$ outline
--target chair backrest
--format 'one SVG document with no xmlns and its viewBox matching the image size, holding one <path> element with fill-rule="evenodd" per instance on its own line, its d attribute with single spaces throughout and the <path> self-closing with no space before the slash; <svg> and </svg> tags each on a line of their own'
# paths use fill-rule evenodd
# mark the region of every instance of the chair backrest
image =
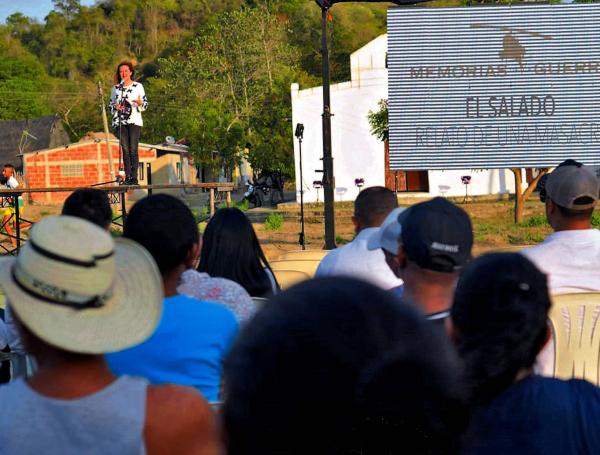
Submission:
<svg viewBox="0 0 600 455">
<path fill-rule="evenodd" d="M 302 281 L 308 280 L 312 277 L 305 272 L 294 270 L 285 270 L 273 269 L 276 278 L 282 290 L 284 290 Z"/>
<path fill-rule="evenodd" d="M 549 315 L 550 320 L 554 335 L 555 349 L 555 363 L 554 376 L 562 379 L 575 378 L 585 379 L 600 386 L 599 364 L 600 350 L 600 292 L 598 293 L 583 293 L 556 295 L 552 297 L 553 303 Z"/>
<path fill-rule="evenodd" d="M 269 265 L 274 272 L 277 270 L 284 270 L 299 271 L 307 274 L 312 278 L 315 274 L 317 269 L 320 262 L 320 260 L 276 260 L 274 261 L 270 261 Z"/>
<path fill-rule="evenodd" d="M 331 250 L 295 250 L 282 253 L 276 260 L 315 260 L 319 261 Z"/>
</svg>

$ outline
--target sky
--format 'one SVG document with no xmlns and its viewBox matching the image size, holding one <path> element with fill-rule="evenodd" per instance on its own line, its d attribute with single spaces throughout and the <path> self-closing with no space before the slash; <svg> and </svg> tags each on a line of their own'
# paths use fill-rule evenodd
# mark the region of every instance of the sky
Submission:
<svg viewBox="0 0 600 455">
<path fill-rule="evenodd" d="M 27 16 L 36 18 L 41 22 L 43 22 L 44 18 L 52 8 L 53 6 L 52 0 L 0 0 L 0 23 L 4 23 L 5 18 L 16 12 L 20 12 Z M 82 0 L 80 4 L 88 6 L 94 4 L 96 0 Z"/>
<path fill-rule="evenodd" d="M 7 17 L 16 12 L 20 12 L 27 16 L 37 18 L 41 23 L 44 18 L 52 8 L 52 0 L 0 0 L 0 23 L 3 23 Z M 96 0 L 81 0 L 81 4 L 88 6 L 94 4 Z M 573 0 L 563 0 L 563 3 L 571 3 Z"/>
</svg>

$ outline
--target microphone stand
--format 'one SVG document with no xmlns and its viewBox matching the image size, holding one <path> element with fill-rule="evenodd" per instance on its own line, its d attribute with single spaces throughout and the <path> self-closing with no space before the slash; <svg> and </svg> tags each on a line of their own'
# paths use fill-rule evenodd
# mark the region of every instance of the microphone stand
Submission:
<svg viewBox="0 0 600 455">
<path fill-rule="evenodd" d="M 122 158 L 123 151 L 122 146 L 122 116 L 121 111 L 117 110 L 118 121 L 119 129 L 119 166 L 117 174 L 117 179 L 116 179 L 119 184 L 124 184 L 126 183 L 123 179 L 120 173 L 122 169 L 122 162 L 124 161 Z M 125 95 L 125 87 L 124 80 L 121 80 L 120 86 L 121 90 L 121 96 L 119 105 L 120 104 L 121 106 Z M 125 174 L 127 178 L 127 173 L 125 173 Z"/>
</svg>

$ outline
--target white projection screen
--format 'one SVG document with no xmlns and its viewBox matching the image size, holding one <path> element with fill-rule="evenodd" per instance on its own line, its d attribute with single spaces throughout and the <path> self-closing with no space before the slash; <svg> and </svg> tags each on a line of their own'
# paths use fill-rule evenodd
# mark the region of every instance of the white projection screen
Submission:
<svg viewBox="0 0 600 455">
<path fill-rule="evenodd" d="M 572 158 L 589 165 L 600 165 L 600 5 L 582 5 L 452 8 L 390 8 L 388 15 L 388 46 L 390 137 L 390 167 L 395 170 L 536 167 L 555 166 L 566 158 Z"/>
</svg>

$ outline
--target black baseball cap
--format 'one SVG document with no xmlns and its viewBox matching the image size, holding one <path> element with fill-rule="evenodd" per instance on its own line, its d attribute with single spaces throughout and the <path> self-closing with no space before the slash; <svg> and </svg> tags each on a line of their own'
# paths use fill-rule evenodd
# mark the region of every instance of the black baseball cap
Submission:
<svg viewBox="0 0 600 455">
<path fill-rule="evenodd" d="M 414 262 L 422 268 L 440 272 L 450 273 L 458 270 L 466 264 L 471 258 L 471 251 L 473 243 L 473 233 L 471 221 L 467 213 L 462 209 L 442 197 L 437 197 L 428 201 L 416 204 L 401 213 L 398 218 L 401 228 L 400 240 L 409 259 Z"/>
</svg>

